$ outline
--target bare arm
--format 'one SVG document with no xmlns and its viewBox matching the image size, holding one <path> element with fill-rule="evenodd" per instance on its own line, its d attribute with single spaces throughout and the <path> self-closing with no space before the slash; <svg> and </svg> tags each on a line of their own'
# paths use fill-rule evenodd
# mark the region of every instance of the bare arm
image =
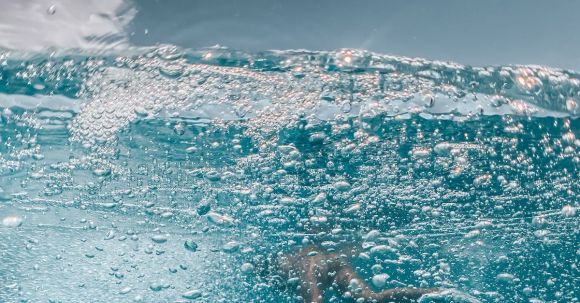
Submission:
<svg viewBox="0 0 580 303">
<path fill-rule="evenodd" d="M 307 287 L 303 287 L 302 292 L 302 296 L 305 302 L 306 303 L 323 303 L 323 294 L 319 286 L 319 284 L 323 274 L 327 275 L 327 271 L 326 273 L 325 270 L 321 270 L 321 264 L 317 264 L 314 260 L 309 260 L 306 266 L 306 281 Z"/>
<path fill-rule="evenodd" d="M 309 253 L 318 250 L 314 247 L 310 247 L 303 250 L 298 254 L 287 258 L 284 267 L 287 272 L 289 268 L 297 269 L 301 278 L 300 293 L 305 303 L 323 303 L 324 291 L 331 287 L 335 287 L 340 292 L 344 294 L 349 292 L 354 299 L 363 298 L 369 302 L 384 303 L 408 303 L 417 302 L 422 295 L 429 293 L 439 292 L 438 288 L 397 288 L 385 290 L 381 292 L 374 292 L 363 279 L 358 276 L 350 264 L 343 258 L 336 254 L 319 254 L 309 255 Z"/>
<path fill-rule="evenodd" d="M 336 284 L 338 285 L 341 292 L 350 292 L 354 298 L 361 298 L 373 300 L 379 303 L 384 302 L 408 303 L 417 302 L 419 298 L 425 294 L 437 292 L 440 290 L 436 288 L 397 288 L 385 290 L 377 293 L 370 289 L 367 283 L 356 274 L 351 266 L 342 260 L 337 260 L 333 267 L 333 268 L 337 273 L 335 279 Z"/>
</svg>

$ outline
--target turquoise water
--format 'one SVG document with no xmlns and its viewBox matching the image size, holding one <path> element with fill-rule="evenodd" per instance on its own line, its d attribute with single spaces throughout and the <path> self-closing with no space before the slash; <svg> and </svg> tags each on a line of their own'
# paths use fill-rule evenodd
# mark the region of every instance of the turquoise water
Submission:
<svg viewBox="0 0 580 303">
<path fill-rule="evenodd" d="M 578 302 L 580 155 L 580 75 L 575 72 L 536 66 L 469 67 L 447 62 L 389 56 L 351 49 L 332 52 L 288 51 L 245 53 L 222 48 L 185 50 L 170 46 L 105 54 L 61 53 L 27 55 L 0 51 L 0 302 L 297 302 L 297 294 L 280 289 L 262 269 L 259 261 L 278 253 L 289 254 L 304 246 L 317 245 L 321 251 L 352 247 L 350 260 L 358 273 L 378 290 L 409 286 L 447 289 L 446 295 L 426 297 L 420 302 Z M 351 302 L 346 298 L 329 293 L 324 302 Z"/>
</svg>

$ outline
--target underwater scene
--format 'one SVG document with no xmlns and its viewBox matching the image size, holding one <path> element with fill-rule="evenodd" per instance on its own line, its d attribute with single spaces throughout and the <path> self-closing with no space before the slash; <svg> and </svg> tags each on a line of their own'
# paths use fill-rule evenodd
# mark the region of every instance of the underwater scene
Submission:
<svg viewBox="0 0 580 303">
<path fill-rule="evenodd" d="M 95 53 L 84 51 L 58 51 L 27 54 L 0 50 L 0 302 L 533 302 L 578 302 L 580 235 L 578 212 L 580 195 L 580 74 L 572 71 L 527 65 L 472 67 L 449 62 L 386 55 L 362 50 L 311 51 L 301 50 L 246 52 L 220 47 L 192 49 L 163 45 Z"/>
</svg>

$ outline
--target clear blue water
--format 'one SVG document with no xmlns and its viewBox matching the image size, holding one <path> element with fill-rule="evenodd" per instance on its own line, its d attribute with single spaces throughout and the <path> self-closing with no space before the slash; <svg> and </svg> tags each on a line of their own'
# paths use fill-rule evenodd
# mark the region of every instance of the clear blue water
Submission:
<svg viewBox="0 0 580 303">
<path fill-rule="evenodd" d="M 359 275 L 370 282 L 388 274 L 385 284 L 373 286 L 375 290 L 408 286 L 448 289 L 447 295 L 427 297 L 420 302 L 578 302 L 580 155 L 580 75 L 574 72 L 535 66 L 504 66 L 480 68 L 350 50 L 330 52 L 289 51 L 246 53 L 220 48 L 185 50 L 170 46 L 105 54 L 57 53 L 24 57 L 12 51 L 0 54 L 0 302 L 298 302 L 297 293 L 279 288 L 262 269 L 259 261 L 278 253 L 291 254 L 304 246 L 317 245 L 321 251 L 351 247 L 349 258 Z M 350 302 L 347 298 L 329 292 L 324 302 Z"/>
</svg>

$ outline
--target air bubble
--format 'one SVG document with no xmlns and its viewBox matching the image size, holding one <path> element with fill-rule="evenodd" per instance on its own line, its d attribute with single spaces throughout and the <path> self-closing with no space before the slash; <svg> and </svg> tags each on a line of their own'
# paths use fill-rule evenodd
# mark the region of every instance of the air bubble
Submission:
<svg viewBox="0 0 580 303">
<path fill-rule="evenodd" d="M 562 137 L 562 141 L 563 141 L 569 144 L 573 144 L 576 138 L 574 133 L 572 132 L 566 132 Z"/>
<path fill-rule="evenodd" d="M 570 99 L 566 100 L 566 107 L 568 111 L 574 114 L 578 111 L 578 106 L 579 108 L 577 101 L 573 99 Z"/>
<path fill-rule="evenodd" d="M 576 209 L 574 206 L 570 205 L 567 205 L 563 207 L 561 211 L 562 215 L 566 217 L 574 217 L 576 214 Z"/>
<path fill-rule="evenodd" d="M 149 285 L 150 290 L 157 292 L 166 289 L 170 287 L 169 285 L 162 282 L 154 282 Z"/>
<path fill-rule="evenodd" d="M 191 290 L 182 294 L 182 297 L 186 299 L 193 300 L 197 299 L 201 297 L 202 297 L 203 293 L 199 290 Z"/>
<path fill-rule="evenodd" d="M 372 282 L 375 287 L 379 289 L 384 288 L 387 283 L 390 277 L 388 274 L 384 274 L 378 274 L 373 276 L 372 278 Z"/>
<path fill-rule="evenodd" d="M 151 240 L 156 243 L 160 243 L 158 244 L 164 243 L 168 241 L 168 239 L 167 235 L 155 235 L 151 237 Z"/>
<path fill-rule="evenodd" d="M 515 279 L 515 276 L 511 274 L 507 273 L 500 273 L 502 274 L 498 274 L 496 278 L 497 278 L 498 281 L 506 283 L 513 283 Z"/>
<path fill-rule="evenodd" d="M 138 106 L 134 109 L 135 114 L 140 117 L 146 117 L 150 115 L 149 111 L 147 111 L 144 107 Z"/>
<path fill-rule="evenodd" d="M 115 231 L 113 230 L 109 230 L 105 236 L 104 239 L 106 240 L 110 240 L 114 238 L 115 236 Z"/>
<path fill-rule="evenodd" d="M 185 132 L 185 128 L 182 123 L 176 123 L 174 126 L 174 132 L 178 135 L 183 135 Z"/>
<path fill-rule="evenodd" d="M 130 292 L 131 292 L 132 288 L 130 287 L 126 287 L 124 288 L 119 291 L 119 294 L 126 294 Z"/>
<path fill-rule="evenodd" d="M 345 213 L 353 213 L 359 211 L 361 209 L 361 205 L 358 203 L 356 203 L 352 205 L 345 209 Z"/>
<path fill-rule="evenodd" d="M 93 174 L 96 176 L 103 177 L 109 176 L 111 173 L 111 169 L 107 167 L 98 167 L 100 168 L 96 168 L 93 170 Z"/>
<path fill-rule="evenodd" d="M 0 201 L 6 201 L 11 199 L 9 194 L 1 187 L 0 188 Z"/>
<path fill-rule="evenodd" d="M 322 203 L 323 202 L 327 200 L 327 194 L 323 192 L 319 193 L 315 197 L 312 202 L 316 204 Z"/>
<path fill-rule="evenodd" d="M 227 253 L 233 253 L 239 250 L 241 244 L 235 241 L 231 241 L 224 244 L 224 245 L 222 248 L 223 251 Z"/>
<path fill-rule="evenodd" d="M 333 184 L 334 188 L 338 191 L 346 191 L 350 190 L 351 186 L 350 183 L 349 183 L 345 181 L 339 181 Z"/>
<path fill-rule="evenodd" d="M 54 15 L 56 12 L 56 7 L 55 5 L 51 5 L 47 10 L 47 14 L 50 15 Z"/>
<path fill-rule="evenodd" d="M 418 148 L 414 148 L 411 153 L 412 153 L 413 156 L 419 158 L 425 158 L 429 157 L 431 153 L 430 149 L 421 147 L 416 147 Z"/>
<path fill-rule="evenodd" d="M 184 242 L 184 246 L 188 251 L 195 252 L 197 251 L 198 247 L 197 243 L 192 240 L 187 240 Z"/>
<path fill-rule="evenodd" d="M 246 273 L 244 274 L 249 274 L 253 272 L 254 270 L 254 266 L 250 263 L 243 263 L 240 268 L 241 272 Z"/>
<path fill-rule="evenodd" d="M 3 218 L 2 221 L 3 226 L 12 228 L 21 226 L 23 222 L 23 218 L 19 216 L 11 215 L 13 216 L 8 216 Z"/>
<path fill-rule="evenodd" d="M 446 142 L 444 142 L 437 144 L 433 149 L 436 154 L 441 156 L 448 155 L 450 152 L 452 148 L 452 146 L 451 144 Z"/>
<path fill-rule="evenodd" d="M 233 218 L 229 217 L 228 215 L 216 213 L 217 212 L 212 212 L 210 211 L 207 215 L 208 220 L 213 223 L 219 225 L 229 225 L 234 223 L 234 222 Z"/>
</svg>

